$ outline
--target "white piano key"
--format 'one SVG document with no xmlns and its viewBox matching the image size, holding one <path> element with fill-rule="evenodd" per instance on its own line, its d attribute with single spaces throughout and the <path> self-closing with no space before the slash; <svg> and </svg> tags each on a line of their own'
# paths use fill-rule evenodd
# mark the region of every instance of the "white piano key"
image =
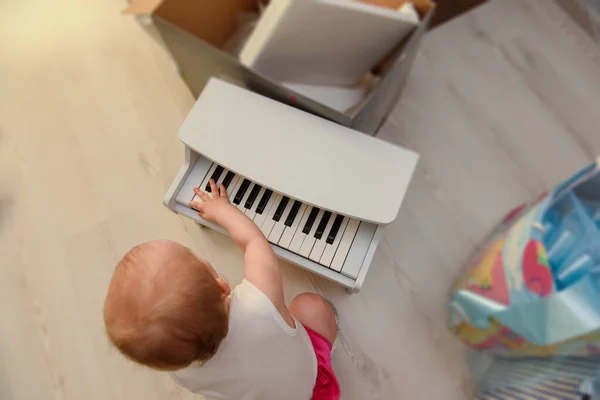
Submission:
<svg viewBox="0 0 600 400">
<path fill-rule="evenodd" d="M 268 238 L 269 241 L 277 245 L 281 237 L 285 228 L 285 220 L 294 202 L 293 200 L 289 199 L 285 208 L 280 217 L 279 221 L 276 221 L 274 226 Z"/>
<path fill-rule="evenodd" d="M 292 252 L 298 253 L 303 241 L 306 236 L 302 231 L 311 212 L 313 207 L 311 206 L 307 206 L 303 216 L 298 225 L 298 227 L 288 248 Z"/>
<path fill-rule="evenodd" d="M 218 190 L 219 185 L 222 184 L 226 176 L 229 171 L 229 170 L 225 168 L 221 174 L 218 179 L 215 183 L 216 183 L 217 188 Z"/>
<path fill-rule="evenodd" d="M 307 208 L 306 204 L 302 204 L 291 226 L 286 226 L 283 233 L 278 245 L 284 248 L 289 248 L 292 242 L 292 240 L 300 224 L 300 222 L 303 218 L 305 212 Z"/>
<path fill-rule="evenodd" d="M 204 191 L 204 190 L 210 179 L 214 171 L 217 167 L 218 165 L 214 162 L 203 180 L 198 187 L 200 190 Z M 192 200 L 193 201 L 195 201 L 202 202 L 202 201 L 198 195 L 194 194 Z"/>
<path fill-rule="evenodd" d="M 233 182 L 230 186 L 230 190 L 228 190 L 228 196 L 229 200 L 233 205 L 233 200 L 238 189 L 242 182 L 243 182 L 244 178 L 239 175 L 234 176 L 235 185 Z"/>
<path fill-rule="evenodd" d="M 303 207 L 303 203 L 299 201 L 295 200 L 292 199 L 292 206 L 284 222 L 286 227 L 290 227 L 291 225 L 300 220 L 302 216 L 303 215 L 299 212 L 304 210 Z"/>
<path fill-rule="evenodd" d="M 208 185 L 214 171 L 214 170 L 208 174 L 205 179 L 205 180 L 200 187 L 201 190 L 209 196 L 212 196 L 212 193 L 206 191 L 206 185 Z M 222 183 L 226 176 L 229 171 L 228 169 L 224 168 L 219 176 L 219 177 L 215 183 L 218 187 Z M 196 201 L 202 202 L 202 201 L 199 196 L 195 195 L 193 200 Z M 216 167 L 215 169 L 219 167 L 215 163 Z"/>
<path fill-rule="evenodd" d="M 251 182 L 246 191 L 244 195 L 241 200 L 239 205 L 237 205 L 238 209 L 244 213 L 245 213 L 246 209 L 244 206 L 251 192 L 251 191 L 255 185 L 256 184 Z"/>
<path fill-rule="evenodd" d="M 211 177 L 210 176 L 208 181 L 207 179 L 207 187 L 208 185 L 210 190 L 210 186 L 209 182 L 210 178 L 212 178 L 218 186 L 220 180 L 224 179 L 224 174 L 226 173 L 227 169 L 222 166 L 218 165 Z M 210 192 L 206 187 L 202 187 L 204 191 L 210 194 Z"/>
<path fill-rule="evenodd" d="M 310 232 L 305 237 L 298 253 L 303 256 L 308 258 L 316 241 L 314 235 L 320 222 L 322 216 L 325 210 L 321 209 L 318 214 L 313 224 Z"/>
<path fill-rule="evenodd" d="M 227 171 L 222 182 L 220 182 L 224 185 L 227 192 L 228 193 L 229 193 L 228 190 L 235 181 L 236 174 L 232 171 L 228 170 Z M 226 180 L 228 176 L 231 176 L 231 181 L 230 179 L 229 184 L 226 184 Z"/>
<path fill-rule="evenodd" d="M 358 276 L 364 260 L 377 228 L 377 224 L 367 223 L 361 223 L 349 250 L 342 268 L 341 273 L 349 278 L 356 279 Z"/>
<path fill-rule="evenodd" d="M 275 224 L 275 222 L 272 218 L 283 196 L 274 192 L 272 196 L 273 201 L 269 211 L 266 215 L 263 224 L 262 222 L 261 230 L 265 236 L 268 238 Z"/>
<path fill-rule="evenodd" d="M 253 184 L 250 180 L 243 178 L 241 183 L 240 184 L 236 189 L 236 191 L 232 200 L 232 204 L 238 208 L 242 205 L 242 207 L 241 211 L 244 212 L 242 201 L 248 192 L 247 191 L 248 188 Z"/>
<path fill-rule="evenodd" d="M 229 188 L 226 188 L 228 198 L 229 198 L 231 202 L 232 198 L 232 193 L 237 186 L 241 178 L 240 176 L 236 174 L 230 183 L 228 187 Z"/>
<path fill-rule="evenodd" d="M 229 170 L 225 168 L 224 167 L 220 175 L 216 181 L 215 183 L 218 189 L 219 186 L 223 181 L 226 176 L 227 172 L 229 172 Z M 207 188 L 204 186 L 202 186 L 202 190 L 206 192 L 209 196 L 212 196 L 212 193 L 207 192 L 203 189 Z M 209 184 L 210 177 L 210 175 L 206 181 L 206 184 Z"/>
<path fill-rule="evenodd" d="M 176 195 L 175 199 L 178 204 L 188 207 L 190 202 L 195 196 L 193 189 L 198 187 L 199 185 L 204 179 L 214 162 L 200 156 L 192 168 L 187 178 Z"/>
<path fill-rule="evenodd" d="M 319 262 L 321 264 L 329 267 L 332 262 L 337 249 L 341 241 L 344 232 L 348 223 L 349 219 L 348 217 L 344 217 L 344 218 L 334 241 L 332 244 L 327 244 Z"/>
<path fill-rule="evenodd" d="M 356 219 L 350 219 L 347 225 L 333 259 L 331 263 L 330 268 L 334 270 L 339 272 L 341 271 L 348 253 L 360 224 L 360 221 Z"/>
<path fill-rule="evenodd" d="M 245 213 L 250 219 L 254 220 L 254 219 L 257 214 L 256 215 L 256 210 L 260 201 L 266 190 L 266 188 L 262 187 L 259 192 L 255 200 L 250 209 L 246 209 Z"/>
<path fill-rule="evenodd" d="M 309 260 L 310 259 L 316 262 L 319 262 L 327 244 L 326 241 L 329 232 L 332 226 L 335 219 L 336 214 L 331 214 L 331 215 L 327 224 L 320 239 L 317 239 L 309 256 Z"/>
<path fill-rule="evenodd" d="M 262 213 L 261 214 L 257 213 L 256 214 L 253 220 L 258 227 L 260 228 L 264 222 L 268 213 L 269 213 L 270 209 L 272 206 L 276 197 L 276 193 L 272 192 L 270 197 Z"/>
</svg>

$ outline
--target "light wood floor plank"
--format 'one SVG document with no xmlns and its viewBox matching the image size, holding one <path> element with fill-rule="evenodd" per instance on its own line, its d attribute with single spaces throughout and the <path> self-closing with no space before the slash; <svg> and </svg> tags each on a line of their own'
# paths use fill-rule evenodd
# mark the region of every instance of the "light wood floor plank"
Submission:
<svg viewBox="0 0 600 400">
<path fill-rule="evenodd" d="M 113 266 L 130 247 L 147 240 L 166 238 L 180 241 L 214 264 L 233 285 L 242 280 L 242 254 L 228 238 L 172 214 L 161 205 L 162 196 L 183 161 L 183 148 L 175 133 L 193 101 L 153 30 L 119 15 L 124 1 L 25 0 L 0 3 L 0 281 L 0 399 L 199 399 L 174 385 L 166 375 L 132 365 L 110 348 L 102 327 L 102 304 Z M 351 297 L 341 288 L 284 262 L 285 293 L 288 300 L 304 291 L 316 291 L 328 297 L 339 311 L 341 331 L 332 358 L 346 400 L 413 398 L 466 399 L 472 391 L 462 345 L 445 329 L 447 293 L 467 259 L 502 215 L 520 202 L 534 198 L 600 154 L 600 112 L 600 56 L 597 49 L 555 5 L 541 0 L 507 2 L 495 0 L 429 33 L 424 39 L 403 96 L 378 136 L 418 151 L 423 156 L 397 220 L 386 231 L 362 291 Z"/>
</svg>

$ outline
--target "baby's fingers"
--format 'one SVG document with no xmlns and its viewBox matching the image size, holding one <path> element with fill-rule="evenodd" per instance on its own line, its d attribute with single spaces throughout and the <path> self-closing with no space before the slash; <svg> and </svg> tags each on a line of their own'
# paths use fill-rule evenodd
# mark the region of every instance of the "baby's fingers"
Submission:
<svg viewBox="0 0 600 400">
<path fill-rule="evenodd" d="M 198 188 L 194 188 L 194 193 L 199 197 L 200 197 L 203 202 L 208 202 L 206 201 L 210 200 L 209 196 L 203 191 Z"/>
<path fill-rule="evenodd" d="M 220 192 L 220 196 L 223 197 L 227 198 L 227 194 L 225 186 L 222 184 L 220 184 L 219 187 Z"/>
<path fill-rule="evenodd" d="M 219 192 L 215 182 L 214 179 L 210 179 L 211 195 L 212 195 L 214 199 L 214 197 L 218 197 L 219 196 Z"/>
<path fill-rule="evenodd" d="M 191 201 L 189 204 L 190 207 L 195 210 L 199 212 L 202 211 L 204 204 L 197 201 Z"/>
</svg>

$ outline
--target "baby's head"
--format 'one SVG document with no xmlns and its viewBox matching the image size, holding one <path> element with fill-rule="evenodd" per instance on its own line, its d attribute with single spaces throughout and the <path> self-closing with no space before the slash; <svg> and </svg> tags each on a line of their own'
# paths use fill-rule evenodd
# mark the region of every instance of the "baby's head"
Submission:
<svg viewBox="0 0 600 400">
<path fill-rule="evenodd" d="M 108 335 L 113 344 L 125 355 L 132 360 L 156 369 L 173 370 L 182 368 L 194 361 L 205 361 L 214 355 L 228 331 L 229 286 L 207 262 L 196 257 L 189 249 L 170 241 L 154 241 L 137 246 L 129 251 L 117 265 L 112 278 L 105 303 L 104 319 Z"/>
</svg>

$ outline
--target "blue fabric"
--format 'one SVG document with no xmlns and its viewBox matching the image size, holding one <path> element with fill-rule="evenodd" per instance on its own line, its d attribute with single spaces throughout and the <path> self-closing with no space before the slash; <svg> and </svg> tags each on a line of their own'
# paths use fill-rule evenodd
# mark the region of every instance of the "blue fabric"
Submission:
<svg viewBox="0 0 600 400">
<path fill-rule="evenodd" d="M 595 163 L 583 169 L 559 186 L 518 220 L 519 228 L 508 231 L 503 251 L 506 285 L 510 295 L 510 305 L 506 306 L 485 297 L 485 293 L 477 293 L 465 287 L 454 292 L 451 299 L 454 310 L 460 310 L 463 317 L 476 328 L 483 329 L 489 327 L 491 318 L 497 320 L 514 332 L 536 346 L 545 346 L 559 343 L 600 330 L 600 167 Z M 556 290 L 542 296 L 524 287 L 521 281 L 523 277 L 523 251 L 515 257 L 515 248 L 524 249 L 532 240 L 545 248 L 548 262 Z"/>
</svg>

